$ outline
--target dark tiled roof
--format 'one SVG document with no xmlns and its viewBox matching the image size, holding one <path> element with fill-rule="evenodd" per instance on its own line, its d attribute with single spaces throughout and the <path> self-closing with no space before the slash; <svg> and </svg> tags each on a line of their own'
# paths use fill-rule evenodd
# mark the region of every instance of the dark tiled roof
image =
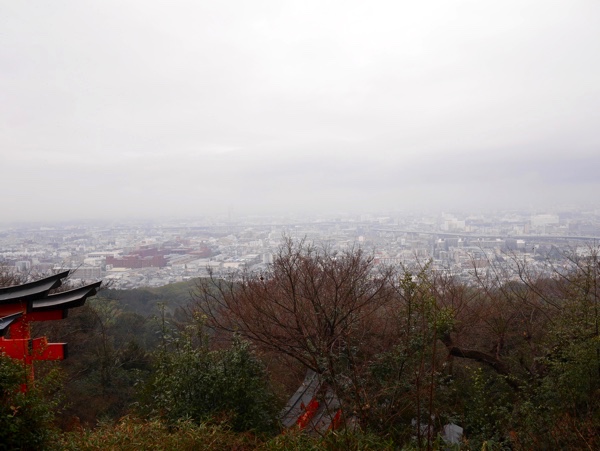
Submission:
<svg viewBox="0 0 600 451">
<path fill-rule="evenodd" d="M 0 304 L 8 304 L 19 301 L 28 301 L 46 297 L 49 291 L 60 286 L 61 284 L 61 280 L 69 275 L 69 271 L 65 271 L 33 282 L 8 287 L 0 288 Z"/>
</svg>

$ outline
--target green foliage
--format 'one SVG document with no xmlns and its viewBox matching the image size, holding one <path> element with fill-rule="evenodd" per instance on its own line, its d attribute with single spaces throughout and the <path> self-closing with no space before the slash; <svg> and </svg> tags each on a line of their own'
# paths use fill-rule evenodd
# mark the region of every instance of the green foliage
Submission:
<svg viewBox="0 0 600 451">
<path fill-rule="evenodd" d="M 204 293 L 220 308 L 213 311 L 215 321 L 231 319 L 232 310 L 241 316 L 253 305 L 254 314 L 221 330 L 243 332 L 244 325 L 256 326 L 245 331 L 272 369 L 293 358 L 301 365 L 317 368 L 327 388 L 334 391 L 352 428 L 315 436 L 294 429 L 276 437 L 278 407 L 263 365 L 250 344 L 235 337 L 229 347 L 215 348 L 204 332 L 204 318 L 177 307 L 188 301 L 193 282 L 154 289 L 108 291 L 70 314 L 68 319 L 41 325 L 34 335 L 69 342 L 71 358 L 60 364 L 70 381 L 63 388 L 69 417 L 61 425 L 92 425 L 103 419 L 94 431 L 73 431 L 58 437 L 52 427 L 56 373 L 36 372 L 36 386 L 25 394 L 18 390 L 24 377 L 22 367 L 7 359 L 0 359 L 0 449 L 43 449 L 52 442 L 59 449 L 302 449 L 325 450 L 350 449 L 446 449 L 438 434 L 449 421 L 464 427 L 463 442 L 450 449 L 600 449 L 600 320 L 599 260 L 575 260 L 573 271 L 564 271 L 554 279 L 528 279 L 521 274 L 522 282 L 504 283 L 499 272 L 491 282 L 483 277 L 479 288 L 439 279 L 425 267 L 418 271 L 386 272 L 373 278 L 373 269 L 360 253 L 323 260 L 323 255 L 294 248 L 286 271 L 226 284 L 226 291 Z M 281 371 L 273 386 L 285 387 L 286 394 L 292 394 L 290 371 Z M 140 419 L 128 416 L 137 394 Z M 364 296 L 377 281 L 377 300 Z M 283 303 L 302 293 L 296 305 Z M 158 323 L 151 319 L 151 312 L 161 312 Z"/>
<path fill-rule="evenodd" d="M 181 332 L 173 332 L 164 337 L 164 344 L 154 355 L 154 371 L 142 394 L 141 411 L 153 415 L 173 423 L 187 418 L 197 422 L 212 421 L 228 424 L 235 431 L 273 432 L 276 427 L 277 404 L 268 384 L 267 375 L 261 363 L 251 350 L 247 342 L 235 339 L 229 348 L 211 351 L 204 336 L 200 333 L 202 324 L 189 327 Z"/>
<path fill-rule="evenodd" d="M 21 384 L 28 378 L 22 364 L 18 363 L 7 357 L 0 355 L 0 450 L 11 450 L 15 449 L 30 450 L 41 450 L 47 448 L 58 433 L 53 426 L 58 399 L 55 391 L 59 385 L 59 377 L 57 371 L 50 371 L 46 376 L 37 379 L 35 385 L 29 387 L 27 392 L 23 393 L 20 389 Z"/>
<path fill-rule="evenodd" d="M 600 430 L 600 372 L 598 354 L 598 338 L 578 339 L 572 338 L 555 347 L 548 355 L 539 360 L 545 370 L 544 377 L 531 387 L 519 409 L 519 418 L 516 426 L 518 442 L 524 447 L 564 449 L 598 448 L 600 442 L 597 437 Z"/>
<path fill-rule="evenodd" d="M 487 449 L 491 450 L 510 449 L 510 437 L 508 433 L 513 411 L 514 394 L 501 377 L 496 374 L 477 367 L 468 371 L 468 380 L 464 381 L 464 397 L 463 401 L 464 409 L 462 414 L 469 446 L 472 449 Z"/>
<path fill-rule="evenodd" d="M 371 394 L 371 402 L 369 407 L 367 427 L 382 434 L 390 434 L 398 440 L 408 441 L 413 432 L 410 421 L 418 416 L 416 402 L 416 379 L 419 375 L 419 349 L 423 349 L 423 342 L 422 337 L 415 337 L 404 345 L 399 345 L 389 352 L 381 354 L 371 366 L 371 374 L 369 387 Z"/>
<path fill-rule="evenodd" d="M 347 431 L 326 433 L 322 436 L 313 436 L 297 431 L 291 431 L 266 441 L 249 433 L 236 433 L 219 425 L 203 423 L 198 424 L 189 420 L 183 420 L 169 425 L 157 419 L 147 420 L 126 416 L 116 423 L 104 422 L 93 430 L 74 431 L 63 434 L 55 444 L 55 449 L 63 451 L 103 451 L 107 450 L 134 451 L 149 449 L 160 451 L 197 450 L 216 451 L 227 450 L 248 451 L 252 450 L 263 451 L 312 450 L 316 451 L 355 450 L 393 450 L 398 449 L 391 440 L 386 440 L 374 434 Z"/>
<path fill-rule="evenodd" d="M 382 450 L 382 451 L 399 449 L 392 440 L 383 438 L 375 434 L 347 430 L 336 432 L 329 432 L 321 436 L 314 436 L 295 430 L 278 436 L 270 440 L 258 448 L 262 451 L 309 450 L 314 451 L 327 451 L 344 450 L 355 451 Z"/>
<path fill-rule="evenodd" d="M 197 424 L 188 420 L 169 425 L 159 420 L 144 420 L 128 416 L 123 418 L 116 424 L 109 422 L 102 423 L 95 430 L 75 431 L 63 434 L 55 446 L 56 450 L 67 451 L 103 451 L 110 450 L 127 451 L 150 450 L 164 451 L 187 450 L 191 451 L 200 449 L 208 451 L 235 450 L 241 451 L 256 449 L 258 442 L 256 438 L 249 434 L 234 433 L 217 425 Z"/>
<path fill-rule="evenodd" d="M 125 290 L 108 289 L 102 293 L 102 297 L 113 300 L 117 300 L 121 308 L 145 316 L 149 316 L 160 313 L 160 304 L 166 305 L 171 313 L 174 313 L 177 308 L 187 305 L 190 301 L 191 297 L 190 293 L 196 288 L 197 279 L 170 284 L 160 287 L 152 288 L 148 287 Z"/>
<path fill-rule="evenodd" d="M 529 385 L 518 411 L 519 416 L 514 425 L 515 433 L 515 442 L 524 448 L 571 449 L 598 449 L 600 445 L 600 350 L 600 290 L 598 249 L 592 249 L 591 256 L 586 258 L 571 257 L 572 269 L 553 285 L 554 289 L 552 301 L 560 310 L 544 333 L 542 343 L 546 352 L 535 360 L 539 370 L 537 376 Z"/>
<path fill-rule="evenodd" d="M 396 442 L 406 444 L 420 440 L 430 444 L 434 437 L 419 436 L 412 422 L 417 419 L 423 424 L 429 425 L 432 417 L 439 416 L 438 407 L 437 392 L 441 385 L 438 366 L 442 367 L 439 356 L 444 347 L 436 347 L 438 329 L 450 328 L 451 318 L 447 310 L 439 311 L 429 288 L 429 281 L 424 270 L 414 275 L 407 270 L 401 278 L 397 287 L 400 300 L 396 305 L 396 326 L 398 333 L 395 344 L 387 350 L 378 354 L 369 365 L 370 374 L 364 391 L 369 394 L 369 407 L 364 426 L 384 436 L 393 437 Z"/>
<path fill-rule="evenodd" d="M 65 320 L 55 322 L 55 329 L 43 333 L 58 341 L 63 341 L 69 344 L 69 358 L 60 363 L 71 383 L 64 386 L 65 398 L 64 414 L 60 422 L 66 427 L 74 420 L 89 425 L 94 425 L 99 418 L 118 418 L 126 413 L 134 401 L 135 389 L 134 384 L 147 375 L 150 369 L 150 360 L 146 347 L 146 339 L 148 335 L 154 335 L 151 339 L 156 340 L 156 334 L 146 326 L 149 321 L 143 317 L 134 313 L 123 311 L 116 302 L 103 299 L 92 299 L 84 306 L 73 310 Z"/>
</svg>

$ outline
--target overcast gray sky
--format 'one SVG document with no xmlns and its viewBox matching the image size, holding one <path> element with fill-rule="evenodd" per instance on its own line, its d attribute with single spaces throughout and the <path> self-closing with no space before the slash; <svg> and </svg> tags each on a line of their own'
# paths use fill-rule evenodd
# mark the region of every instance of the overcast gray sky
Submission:
<svg viewBox="0 0 600 451">
<path fill-rule="evenodd" d="M 232 210 L 238 214 L 259 213 L 394 210 L 417 208 L 526 207 L 541 209 L 564 203 L 595 203 L 600 191 L 600 0 L 408 1 L 282 1 L 160 1 L 148 0 L 58 1 L 0 1 L 0 221 L 210 214 Z"/>
</svg>

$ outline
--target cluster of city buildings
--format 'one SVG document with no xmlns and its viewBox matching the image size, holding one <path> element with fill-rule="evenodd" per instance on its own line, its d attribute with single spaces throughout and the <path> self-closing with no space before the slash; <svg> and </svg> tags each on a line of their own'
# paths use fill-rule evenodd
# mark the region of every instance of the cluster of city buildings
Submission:
<svg viewBox="0 0 600 451">
<path fill-rule="evenodd" d="M 525 212 L 500 212 L 492 214 L 450 214 L 428 215 L 407 214 L 363 215 L 339 215 L 335 217 L 303 218 L 252 218 L 220 220 L 212 219 L 126 222 L 0 225 L 0 265 L 6 270 L 39 275 L 66 269 L 72 269 L 71 279 L 85 281 L 101 279 L 123 289 L 145 286 L 159 286 L 204 276 L 211 272 L 219 276 L 238 270 L 261 271 L 269 265 L 286 237 L 298 240 L 304 239 L 335 252 L 360 247 L 373 257 L 376 264 L 411 267 L 428 264 L 431 271 L 442 271 L 467 282 L 491 266 L 509 266 L 516 261 L 525 262 L 540 273 L 569 253 L 586 253 L 600 243 L 600 211 L 574 212 L 533 214 Z"/>
</svg>

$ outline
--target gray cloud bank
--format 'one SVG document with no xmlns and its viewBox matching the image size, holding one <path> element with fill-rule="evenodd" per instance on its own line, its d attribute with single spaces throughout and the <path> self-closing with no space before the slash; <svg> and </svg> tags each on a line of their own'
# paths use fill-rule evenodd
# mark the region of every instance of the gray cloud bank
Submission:
<svg viewBox="0 0 600 451">
<path fill-rule="evenodd" d="M 298 212 L 381 209 L 499 207 L 549 208 L 558 204 L 594 204 L 600 184 L 600 58 L 600 3 L 595 1 L 419 2 L 375 2 L 189 1 L 17 2 L 0 0 L 0 198 L 1 221 L 220 213 L 232 207 L 240 213 Z"/>
</svg>

